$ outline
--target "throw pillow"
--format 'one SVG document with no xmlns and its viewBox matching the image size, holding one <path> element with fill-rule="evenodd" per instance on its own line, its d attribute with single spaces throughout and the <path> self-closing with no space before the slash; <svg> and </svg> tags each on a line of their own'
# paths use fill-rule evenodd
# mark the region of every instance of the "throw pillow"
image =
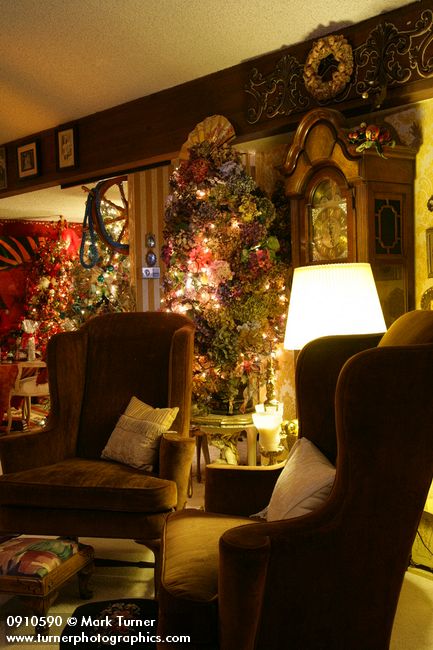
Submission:
<svg viewBox="0 0 433 650">
<path fill-rule="evenodd" d="M 148 471 L 152 471 L 157 461 L 161 437 L 165 429 L 159 424 L 122 415 L 119 419 L 107 443 L 102 452 L 101 457 L 107 459 L 114 460 L 132 467 Z"/>
<path fill-rule="evenodd" d="M 304 515 L 316 509 L 328 498 L 334 482 L 336 469 L 332 464 L 308 438 L 300 438 L 292 448 L 286 464 L 275 485 L 266 513 L 260 513 L 269 521 L 273 521 L 292 518 Z"/>
<path fill-rule="evenodd" d="M 138 419 L 144 420 L 158 424 L 165 430 L 168 430 L 174 421 L 178 413 L 179 409 L 178 407 L 168 408 L 154 408 L 140 400 L 137 397 L 133 396 L 130 401 L 124 413 L 124 415 Z"/>
<path fill-rule="evenodd" d="M 130 401 L 124 413 L 126 415 L 139 419 L 145 419 L 145 416 L 153 411 L 153 407 L 138 399 L 137 397 L 133 396 Z"/>
</svg>

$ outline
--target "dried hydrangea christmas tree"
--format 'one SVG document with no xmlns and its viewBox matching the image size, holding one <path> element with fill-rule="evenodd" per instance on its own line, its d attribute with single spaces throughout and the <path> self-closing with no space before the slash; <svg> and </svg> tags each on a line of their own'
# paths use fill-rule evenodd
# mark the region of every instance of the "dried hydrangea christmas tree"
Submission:
<svg viewBox="0 0 433 650">
<path fill-rule="evenodd" d="M 281 259 L 277 217 L 273 203 L 263 193 L 245 170 L 239 153 L 226 142 L 231 126 L 218 115 L 200 124 L 198 142 L 193 141 L 198 131 L 191 133 L 184 158 L 171 176 L 171 192 L 167 201 L 162 256 L 167 268 L 163 282 L 163 309 L 187 314 L 196 324 L 196 349 L 193 384 L 194 402 L 199 409 L 229 413 L 246 410 L 263 378 L 263 362 L 283 336 L 286 301 L 285 283 L 287 278 L 288 260 Z M 222 127 L 222 136 L 215 127 L 215 118 Z"/>
</svg>

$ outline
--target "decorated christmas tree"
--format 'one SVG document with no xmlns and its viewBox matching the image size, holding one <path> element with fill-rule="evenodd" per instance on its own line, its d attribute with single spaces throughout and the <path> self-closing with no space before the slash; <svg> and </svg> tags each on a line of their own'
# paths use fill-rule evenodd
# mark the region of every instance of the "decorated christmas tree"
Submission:
<svg viewBox="0 0 433 650">
<path fill-rule="evenodd" d="M 49 338 L 53 335 L 69 328 L 68 313 L 71 307 L 73 294 L 71 279 L 71 274 L 74 263 L 73 259 L 75 252 L 68 237 L 67 224 L 64 220 L 59 220 L 57 227 L 57 235 L 54 239 L 49 237 L 40 239 L 38 253 L 29 269 L 26 291 L 27 299 L 24 322 L 34 322 L 38 350 L 44 356 Z"/>
<path fill-rule="evenodd" d="M 26 299 L 25 308 L 19 323 L 0 342 L 3 357 L 13 358 L 27 355 L 29 339 L 35 338 L 34 344 L 38 352 L 44 358 L 48 341 L 52 335 L 64 331 L 76 329 L 91 317 L 102 313 L 134 310 L 134 296 L 130 284 L 129 257 L 113 251 L 101 241 L 98 246 L 98 263 L 90 269 L 85 269 L 80 263 L 78 254 L 79 238 L 76 232 L 63 219 L 58 222 L 54 236 L 39 238 L 37 254 L 28 268 L 26 284 Z"/>
<path fill-rule="evenodd" d="M 227 143 L 235 134 L 230 124 L 220 116 L 213 116 L 198 125 L 182 148 L 180 165 L 171 176 L 171 192 L 167 202 L 162 256 L 167 268 L 163 282 L 163 308 L 188 315 L 196 324 L 196 342 L 193 387 L 194 402 L 199 408 L 230 413 L 247 410 L 252 398 L 257 400 L 259 384 L 264 381 L 264 365 L 275 347 L 283 336 L 286 301 L 285 283 L 287 278 L 288 260 L 280 257 L 278 221 L 273 203 L 266 197 L 243 167 L 239 153 Z"/>
<path fill-rule="evenodd" d="M 68 314 L 75 327 L 79 326 L 91 317 L 104 313 L 124 311 L 135 311 L 135 302 L 130 283 L 130 270 L 129 257 L 112 251 L 109 247 L 100 242 L 98 246 L 99 262 L 90 269 L 86 269 L 80 264 L 75 264 L 72 270 L 71 279 L 73 283 L 73 295 L 70 309 Z"/>
</svg>

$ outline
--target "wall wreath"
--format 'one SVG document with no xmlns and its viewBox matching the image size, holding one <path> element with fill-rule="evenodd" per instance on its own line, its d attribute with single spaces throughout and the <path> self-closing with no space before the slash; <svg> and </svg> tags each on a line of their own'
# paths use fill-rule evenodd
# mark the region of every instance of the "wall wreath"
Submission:
<svg viewBox="0 0 433 650">
<path fill-rule="evenodd" d="M 343 35 L 331 35 L 320 39 L 314 43 L 305 63 L 303 72 L 304 82 L 307 90 L 313 97 L 319 101 L 325 101 L 334 97 L 343 90 L 349 81 L 353 70 L 353 60 L 352 49 Z M 330 79 L 326 79 L 326 72 L 332 70 Z"/>
</svg>

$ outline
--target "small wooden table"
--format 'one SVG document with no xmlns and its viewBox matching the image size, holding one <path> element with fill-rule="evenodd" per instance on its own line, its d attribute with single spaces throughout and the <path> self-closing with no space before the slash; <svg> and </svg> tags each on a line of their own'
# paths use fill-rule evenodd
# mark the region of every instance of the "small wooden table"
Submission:
<svg viewBox="0 0 433 650">
<path fill-rule="evenodd" d="M 191 416 L 191 433 L 196 437 L 197 459 L 197 481 L 201 483 L 201 467 L 200 462 L 202 449 L 206 464 L 210 463 L 208 443 L 220 449 L 220 462 L 235 465 L 239 463 L 239 457 L 237 443 L 240 435 L 245 431 L 247 438 L 247 465 L 257 465 L 257 437 L 258 433 L 253 423 L 252 414 L 221 415 L 210 414 L 202 416 Z"/>
</svg>

